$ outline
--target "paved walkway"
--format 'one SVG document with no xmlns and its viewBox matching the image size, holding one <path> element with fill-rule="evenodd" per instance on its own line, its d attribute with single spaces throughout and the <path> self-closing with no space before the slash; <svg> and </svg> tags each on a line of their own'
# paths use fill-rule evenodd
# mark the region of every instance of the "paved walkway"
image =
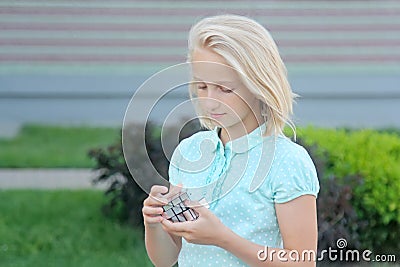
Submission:
<svg viewBox="0 0 400 267">
<path fill-rule="evenodd" d="M 107 185 L 106 183 L 102 184 L 93 185 L 92 181 L 95 176 L 96 178 L 96 172 L 90 169 L 0 169 L 0 189 L 21 189 L 25 188 L 36 189 L 104 189 Z"/>
</svg>

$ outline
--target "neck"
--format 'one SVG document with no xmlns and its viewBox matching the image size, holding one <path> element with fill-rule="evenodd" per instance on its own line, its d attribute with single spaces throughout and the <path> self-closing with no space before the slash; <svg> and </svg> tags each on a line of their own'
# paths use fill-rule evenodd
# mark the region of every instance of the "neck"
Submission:
<svg viewBox="0 0 400 267">
<path fill-rule="evenodd" d="M 253 119 L 246 122 L 244 122 L 238 123 L 229 127 L 223 128 L 221 130 L 220 138 L 222 142 L 224 145 L 228 142 L 234 140 L 243 136 L 251 132 L 260 126 L 260 125 L 265 122 L 262 120 L 262 116 L 258 118 L 253 117 Z"/>
</svg>

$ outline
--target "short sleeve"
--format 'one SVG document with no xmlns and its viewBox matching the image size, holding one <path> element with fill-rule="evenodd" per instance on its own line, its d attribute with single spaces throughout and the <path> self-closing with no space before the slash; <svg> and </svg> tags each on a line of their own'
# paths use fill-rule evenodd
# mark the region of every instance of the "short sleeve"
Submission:
<svg viewBox="0 0 400 267">
<path fill-rule="evenodd" d="M 302 147 L 298 146 L 297 151 L 292 151 L 283 157 L 280 163 L 272 183 L 272 187 L 273 199 L 275 203 L 285 203 L 303 195 L 311 194 L 317 197 L 319 190 L 319 183 L 315 167 L 313 162 L 306 150 Z"/>
</svg>

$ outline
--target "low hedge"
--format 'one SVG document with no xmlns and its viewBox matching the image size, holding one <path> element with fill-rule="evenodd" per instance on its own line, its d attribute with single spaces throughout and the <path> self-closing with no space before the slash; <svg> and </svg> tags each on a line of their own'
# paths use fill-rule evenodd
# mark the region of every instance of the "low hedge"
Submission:
<svg viewBox="0 0 400 267">
<path fill-rule="evenodd" d="M 339 130 L 309 127 L 297 129 L 298 140 L 309 152 L 315 162 L 320 180 L 321 190 L 317 201 L 318 209 L 319 237 L 319 249 L 324 249 L 329 246 L 335 247 L 337 238 L 346 238 L 351 248 L 364 249 L 369 249 L 375 252 L 393 252 L 398 254 L 400 233 L 400 138 L 395 131 L 387 132 L 381 132 L 370 130 Z M 113 196 L 105 210 L 118 209 L 120 216 L 123 220 L 128 220 L 136 225 L 142 225 L 142 219 L 140 212 L 142 201 L 146 196 L 134 182 L 124 162 L 120 140 L 115 144 L 109 147 L 92 150 L 89 155 L 97 161 L 97 168 L 101 170 L 100 174 L 95 181 L 108 181 L 111 185 L 107 192 Z M 146 142 L 149 155 L 152 161 L 161 172 L 165 173 L 168 162 L 165 157 L 160 156 L 162 149 L 157 134 L 161 132 L 157 127 L 149 125 L 146 132 Z M 140 158 L 147 154 L 133 141 L 132 150 L 138 155 L 133 158 L 138 171 L 151 178 L 151 173 Z M 198 130 L 198 126 L 189 125 L 184 131 L 183 138 Z M 134 135 L 131 140 L 138 140 Z"/>
<path fill-rule="evenodd" d="M 316 147 L 315 152 L 317 158 L 326 157 L 325 174 L 319 179 L 326 179 L 332 175 L 341 178 L 358 175 L 362 177 L 361 182 L 353 188 L 352 204 L 356 210 L 359 220 L 367 223 L 366 231 L 359 235 L 363 248 L 375 247 L 375 251 L 399 251 L 400 247 L 398 240 L 400 236 L 400 136 L 393 131 L 387 132 L 381 132 L 368 129 L 358 130 L 344 130 L 323 129 L 312 127 L 298 129 L 298 136 L 306 146 Z M 338 179 L 338 183 L 346 185 L 349 181 L 345 179 Z"/>
</svg>

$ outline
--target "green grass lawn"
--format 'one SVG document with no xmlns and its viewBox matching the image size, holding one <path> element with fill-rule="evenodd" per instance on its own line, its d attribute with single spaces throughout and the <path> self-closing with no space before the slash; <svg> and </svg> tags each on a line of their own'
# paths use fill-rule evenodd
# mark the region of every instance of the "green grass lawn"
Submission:
<svg viewBox="0 0 400 267">
<path fill-rule="evenodd" d="M 45 267 L 49 266 L 66 267 L 74 266 L 85 267 L 137 267 L 153 266 L 147 258 L 144 246 L 142 231 L 125 225 L 121 225 L 109 219 L 103 217 L 99 208 L 105 199 L 102 192 L 91 190 L 75 190 L 71 191 L 63 190 L 52 191 L 36 190 L 0 190 L 0 267 Z M 395 264 L 372 263 L 361 265 L 374 267 L 385 266 L 400 266 Z M 319 266 L 334 266 L 329 264 L 319 264 Z"/>
<path fill-rule="evenodd" d="M 40 167 L 47 168 L 60 168 L 64 167 L 89 168 L 94 166 L 94 161 L 87 156 L 88 150 L 92 148 L 103 147 L 114 143 L 118 141 L 120 137 L 120 130 L 116 128 L 67 127 L 30 125 L 25 125 L 14 139 L 0 139 L 0 168 L 36 168 Z"/>
<path fill-rule="evenodd" d="M 20 190 L 0 190 L 0 266 L 5 267 L 18 266 L 58 266 L 62 267 L 79 266 L 94 266 L 98 267 L 119 266 L 152 266 L 146 255 L 143 240 L 143 232 L 128 226 L 124 226 L 104 217 L 100 211 L 100 207 L 105 199 L 102 192 L 91 190 L 62 191 Z"/>
</svg>

